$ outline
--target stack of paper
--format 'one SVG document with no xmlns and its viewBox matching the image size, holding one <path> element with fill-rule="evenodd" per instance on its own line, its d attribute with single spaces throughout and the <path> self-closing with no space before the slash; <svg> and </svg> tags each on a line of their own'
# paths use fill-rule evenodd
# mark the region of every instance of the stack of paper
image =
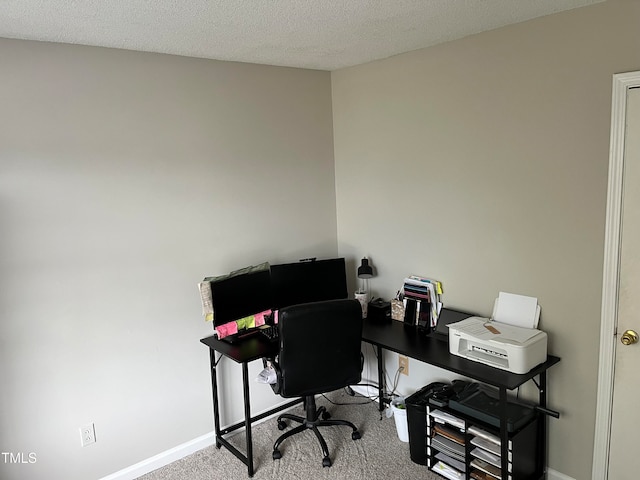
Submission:
<svg viewBox="0 0 640 480">
<path fill-rule="evenodd" d="M 508 293 L 500 292 L 494 304 L 494 309 L 492 317 L 494 321 L 524 328 L 537 328 L 540 315 L 540 307 L 536 298 Z"/>
<path fill-rule="evenodd" d="M 408 302 L 415 302 L 415 309 L 411 307 L 410 312 L 415 315 L 415 321 L 409 322 L 426 327 L 435 327 L 439 315 L 442 307 L 441 296 L 443 292 L 441 282 L 429 278 L 416 275 L 412 275 L 404 279 L 403 293 L 405 311 L 408 307 Z"/>
<path fill-rule="evenodd" d="M 470 466 L 474 467 L 488 475 L 484 475 L 479 478 L 494 478 L 499 480 L 501 477 L 501 469 L 488 463 L 476 458 L 470 462 Z M 472 479 L 477 477 L 473 475 L 473 469 L 472 472 Z"/>
<path fill-rule="evenodd" d="M 432 470 L 443 476 L 452 480 L 463 480 L 465 477 L 464 473 L 459 471 L 452 467 L 440 461 L 435 465 Z"/>
<path fill-rule="evenodd" d="M 464 430 L 465 424 L 464 420 L 461 419 L 443 411 L 437 409 L 429 411 L 429 415 L 433 417 L 436 422 L 441 423 L 447 423 L 461 429 L 463 432 Z"/>
<path fill-rule="evenodd" d="M 213 321 L 213 315 L 214 315 L 211 289 L 209 281 L 204 281 L 197 284 L 200 294 L 202 306 L 202 314 L 206 322 L 207 321 Z"/>
<path fill-rule="evenodd" d="M 487 451 L 480 448 L 475 448 L 470 452 L 473 456 L 493 465 L 499 467 L 501 464 L 500 456 L 492 454 Z"/>
<path fill-rule="evenodd" d="M 466 472 L 466 466 L 464 461 L 460 461 L 448 456 L 441 452 L 440 452 L 435 455 L 436 459 L 462 472 Z"/>
<path fill-rule="evenodd" d="M 480 437 L 475 437 L 471 440 L 471 444 L 475 445 L 495 455 L 501 455 L 500 449 L 500 445 L 487 440 Z"/>
<path fill-rule="evenodd" d="M 498 436 L 488 432 L 474 425 L 474 426 L 469 427 L 469 433 L 482 438 L 491 442 L 495 444 L 500 448 L 501 442 Z"/>
<path fill-rule="evenodd" d="M 434 448 L 459 461 L 464 462 L 465 460 L 465 449 L 464 445 L 461 445 L 440 435 L 435 435 L 431 440 L 431 444 Z"/>
</svg>

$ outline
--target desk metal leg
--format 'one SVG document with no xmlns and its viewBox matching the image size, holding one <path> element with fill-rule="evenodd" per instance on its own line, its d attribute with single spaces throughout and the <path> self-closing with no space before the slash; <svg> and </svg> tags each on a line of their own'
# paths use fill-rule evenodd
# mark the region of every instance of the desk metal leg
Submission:
<svg viewBox="0 0 640 480">
<path fill-rule="evenodd" d="M 500 429 L 501 451 L 501 478 L 504 480 L 508 479 L 508 442 L 507 409 L 507 392 L 506 388 L 502 387 L 499 390 L 500 412 Z"/>
<path fill-rule="evenodd" d="M 379 411 L 382 412 L 385 407 L 385 399 L 384 395 L 385 387 L 384 371 L 383 366 L 383 352 L 381 346 L 376 346 L 377 354 L 378 381 L 379 389 Z"/>
<path fill-rule="evenodd" d="M 215 351 L 212 349 L 210 349 L 210 361 L 211 375 L 213 404 L 214 422 L 214 428 L 216 444 L 216 448 L 220 449 L 221 445 L 219 439 L 221 436 L 220 426 L 219 411 L 218 396 L 217 379 L 217 368 L 215 358 Z"/>
<path fill-rule="evenodd" d="M 214 420 L 214 424 L 216 447 L 219 448 L 223 445 L 245 464 L 247 465 L 249 477 L 252 477 L 254 473 L 252 443 L 251 425 L 252 421 L 250 409 L 250 399 L 249 388 L 248 367 L 247 363 L 242 363 L 243 381 L 244 411 L 245 417 L 244 423 L 225 429 L 223 432 L 220 427 L 217 375 L 217 367 L 215 357 L 215 351 L 210 348 L 210 357 Z M 246 448 L 247 454 L 245 455 L 227 441 L 223 436 L 227 433 L 238 428 L 244 424 L 246 431 Z"/>
<path fill-rule="evenodd" d="M 539 478 L 546 478 L 547 466 L 547 415 L 545 415 L 540 417 L 539 424 L 538 446 L 539 470 L 542 474 Z M 539 376 L 540 383 L 539 388 L 539 406 L 545 409 L 547 408 L 546 388 L 547 378 L 546 371 L 542 371 Z"/>
<path fill-rule="evenodd" d="M 248 365 L 246 362 L 242 364 L 243 382 L 244 404 L 245 423 L 246 435 L 246 445 L 248 474 L 251 478 L 254 473 L 252 443 L 251 422 L 250 401 L 249 387 Z"/>
<path fill-rule="evenodd" d="M 211 376 L 213 397 L 214 424 L 216 443 L 216 447 L 221 449 L 222 445 L 247 466 L 248 476 L 253 478 L 254 472 L 252 434 L 252 423 L 263 419 L 283 410 L 287 409 L 301 403 L 303 399 L 299 398 L 261 413 L 251 418 L 248 363 L 242 363 L 244 411 L 244 420 L 221 430 L 220 424 L 218 390 L 217 379 L 217 368 L 214 349 L 210 349 Z M 245 428 L 246 436 L 246 455 L 228 441 L 224 436 L 243 427 Z"/>
</svg>

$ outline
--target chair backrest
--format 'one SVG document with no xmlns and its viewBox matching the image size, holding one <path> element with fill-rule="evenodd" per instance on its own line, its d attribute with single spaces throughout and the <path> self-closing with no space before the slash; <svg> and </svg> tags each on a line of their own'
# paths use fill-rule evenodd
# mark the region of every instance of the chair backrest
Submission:
<svg viewBox="0 0 640 480">
<path fill-rule="evenodd" d="M 362 309 L 357 300 L 331 300 L 291 306 L 280 310 L 278 318 L 280 348 L 278 360 L 280 372 L 278 381 L 279 394 L 285 397 L 296 397 L 328 392 L 350 385 L 357 384 L 361 378 L 361 368 Z"/>
</svg>

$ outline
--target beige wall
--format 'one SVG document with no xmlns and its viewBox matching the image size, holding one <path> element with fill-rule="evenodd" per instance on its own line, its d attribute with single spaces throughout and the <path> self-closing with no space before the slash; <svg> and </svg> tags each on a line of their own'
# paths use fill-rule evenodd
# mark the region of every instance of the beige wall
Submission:
<svg viewBox="0 0 640 480">
<path fill-rule="evenodd" d="M 288 261 L 310 256 L 337 255 L 330 78 L 327 72 L 238 64 L 95 48 L 0 40 L 0 379 L 0 451 L 36 455 L 36 464 L 0 465 L 1 479 L 87 479 L 103 477 L 212 431 L 208 350 L 197 340 L 212 333 L 211 326 L 203 322 L 196 285 L 204 276 L 220 274 L 252 263 Z M 242 418 L 240 370 L 226 363 L 221 376 L 227 395 L 223 423 L 229 424 Z M 281 401 L 267 386 L 255 386 L 254 413 Z M 97 443 L 82 449 L 78 427 L 95 421 Z M 256 375 L 262 365 L 254 363 L 251 372 Z"/>
<path fill-rule="evenodd" d="M 499 290 L 537 297 L 542 307 L 541 327 L 549 333 L 549 350 L 563 360 L 550 371 L 549 406 L 562 412 L 560 420 L 550 419 L 549 465 L 553 469 L 580 480 L 590 478 L 595 414 L 612 74 L 640 69 L 640 3 L 610 0 L 602 4 L 539 19 L 376 62 L 332 73 L 339 246 L 341 255 L 369 255 L 379 274 L 371 281 L 372 289 L 389 298 L 401 286 L 403 276 L 413 273 L 431 276 L 444 281 L 446 305 L 489 315 Z M 444 373 L 412 363 L 410 377 L 401 379 L 400 390 L 409 391 Z M 386 359 L 390 372 L 398 368 L 394 354 Z"/>
<path fill-rule="evenodd" d="M 550 467 L 579 480 L 590 478 L 594 423 L 611 84 L 612 73 L 640 69 L 640 3 L 610 0 L 603 4 L 539 19 L 381 61 L 331 73 L 229 63 L 93 48 L 0 40 L 0 319 L 0 451 L 37 452 L 36 465 L 0 466 L 1 478 L 99 478 L 212 431 L 207 350 L 196 341 L 212 331 L 202 322 L 195 285 L 200 278 L 264 260 L 283 261 L 308 256 L 370 256 L 379 274 L 370 284 L 379 295 L 391 296 L 407 273 L 429 274 L 444 281 L 446 305 L 488 314 L 499 290 L 537 296 L 542 306 L 542 328 L 550 333 L 550 351 L 563 359 L 550 373 L 549 405 L 563 414 L 550 422 Z M 413 363 L 399 386 L 406 393 L 445 373 Z M 95 421 L 98 443 L 80 448 L 78 426 Z M 269 391 L 255 392 L 255 412 L 278 400 Z M 241 394 L 238 381 L 225 382 L 228 401 Z M 239 407 L 224 412 L 226 424 L 241 418 Z M 227 365 L 224 377 L 237 380 L 240 371 Z M 395 373 L 397 359 L 387 356 L 388 370 Z M 336 177 L 333 166 L 332 103 Z"/>
</svg>

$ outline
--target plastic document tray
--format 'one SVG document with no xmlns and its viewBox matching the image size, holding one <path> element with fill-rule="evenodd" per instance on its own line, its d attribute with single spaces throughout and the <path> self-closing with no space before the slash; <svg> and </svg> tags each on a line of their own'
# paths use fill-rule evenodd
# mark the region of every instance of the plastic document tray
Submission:
<svg viewBox="0 0 640 480">
<path fill-rule="evenodd" d="M 489 425 L 500 428 L 500 401 L 482 391 L 477 391 L 462 399 L 451 399 L 449 402 L 449 408 L 479 420 Z M 513 402 L 507 402 L 507 431 L 511 433 L 520 429 L 532 420 L 535 416 L 535 411 L 531 407 Z"/>
</svg>

